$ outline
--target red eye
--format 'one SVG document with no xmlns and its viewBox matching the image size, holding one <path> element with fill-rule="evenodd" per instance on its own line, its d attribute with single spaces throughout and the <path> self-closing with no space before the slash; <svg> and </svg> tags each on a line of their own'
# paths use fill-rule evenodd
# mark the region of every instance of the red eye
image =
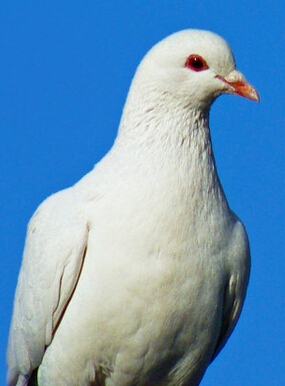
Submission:
<svg viewBox="0 0 285 386">
<path fill-rule="evenodd" d="M 199 71 L 205 70 L 208 69 L 208 66 L 205 60 L 200 56 L 196 54 L 193 54 L 188 57 L 185 63 L 185 67 L 198 72 Z"/>
</svg>

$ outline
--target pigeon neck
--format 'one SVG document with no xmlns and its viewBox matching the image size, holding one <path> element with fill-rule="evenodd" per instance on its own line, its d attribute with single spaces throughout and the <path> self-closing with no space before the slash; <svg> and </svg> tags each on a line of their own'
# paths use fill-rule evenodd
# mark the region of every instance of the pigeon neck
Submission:
<svg viewBox="0 0 285 386">
<path fill-rule="evenodd" d="M 170 185 L 173 192 L 179 190 L 181 196 L 185 195 L 185 199 L 194 202 L 193 198 L 197 197 L 197 202 L 201 201 L 215 203 L 219 202 L 228 210 L 228 206 L 217 172 L 212 147 L 209 125 L 209 109 L 199 110 L 188 104 L 173 100 L 169 103 L 166 103 L 167 94 L 163 94 L 163 101 L 158 101 L 152 105 L 147 103 L 142 109 L 140 103 L 132 103 L 126 106 L 122 119 L 118 136 L 114 148 L 121 148 L 120 155 L 124 153 L 129 159 L 124 161 L 132 164 L 135 170 L 137 164 L 139 169 L 135 172 L 145 178 L 151 174 L 155 180 L 154 184 L 162 186 L 166 189 Z"/>
</svg>

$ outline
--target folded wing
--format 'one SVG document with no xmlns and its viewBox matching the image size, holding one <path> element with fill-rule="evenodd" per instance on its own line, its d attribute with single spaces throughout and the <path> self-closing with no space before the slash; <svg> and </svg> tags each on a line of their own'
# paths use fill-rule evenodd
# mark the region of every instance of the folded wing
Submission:
<svg viewBox="0 0 285 386">
<path fill-rule="evenodd" d="M 60 192 L 50 197 L 41 204 L 29 223 L 24 254 L 15 297 L 12 321 L 10 331 L 7 358 L 8 369 L 7 382 L 9 386 L 16 386 L 26 385 L 33 371 L 40 365 L 46 348 L 52 340 L 55 332 L 76 287 L 84 260 L 87 245 L 88 231 L 87 224 L 82 213 L 78 208 L 71 188 Z"/>
</svg>

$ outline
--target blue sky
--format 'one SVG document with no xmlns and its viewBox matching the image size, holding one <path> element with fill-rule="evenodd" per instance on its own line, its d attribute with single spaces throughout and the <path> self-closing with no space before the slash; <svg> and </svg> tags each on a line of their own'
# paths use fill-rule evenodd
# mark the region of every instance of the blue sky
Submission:
<svg viewBox="0 0 285 386">
<path fill-rule="evenodd" d="M 237 66 L 260 93 L 261 100 L 259 104 L 238 97 L 223 96 L 215 102 L 211 112 L 211 131 L 219 174 L 231 206 L 245 223 L 250 239 L 252 255 L 252 273 L 246 302 L 240 321 L 228 344 L 206 373 L 202 386 L 269 386 L 285 384 L 285 332 L 284 328 L 285 292 L 284 278 L 285 264 L 284 168 L 285 132 L 284 106 L 285 100 L 284 82 L 285 54 L 284 2 L 280 0 L 216 2 L 208 0 L 192 1 L 108 1 L 22 1 L 4 0 L 0 6 L 0 104 L 1 146 L 0 216 L 1 220 L 0 267 L 1 278 L 0 289 L 2 316 L 0 322 L 0 385 L 5 383 L 5 353 L 13 299 L 24 243 L 27 222 L 39 203 L 50 194 L 73 184 L 92 168 L 108 150 L 113 143 L 127 92 L 136 68 L 145 53 L 158 41 L 172 32 L 187 28 L 198 28 L 211 30 L 220 34 L 229 42 L 235 54 Z"/>
</svg>

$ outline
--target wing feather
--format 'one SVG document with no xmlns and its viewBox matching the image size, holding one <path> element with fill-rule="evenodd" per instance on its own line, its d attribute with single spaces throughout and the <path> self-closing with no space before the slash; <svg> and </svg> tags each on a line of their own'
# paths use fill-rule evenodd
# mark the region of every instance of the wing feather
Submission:
<svg viewBox="0 0 285 386">
<path fill-rule="evenodd" d="M 230 266 L 229 279 L 226 285 L 224 292 L 223 310 L 220 333 L 212 359 L 212 361 L 215 359 L 225 345 L 228 339 L 233 331 L 241 313 L 245 298 L 250 274 L 250 251 L 248 238 L 244 227 L 241 221 L 237 217 L 236 229 L 235 227 L 234 237 L 232 241 L 232 255 L 230 258 Z"/>
<path fill-rule="evenodd" d="M 19 275 L 14 304 L 13 314 L 10 331 L 7 355 L 8 373 L 8 385 L 16 385 L 18 380 L 22 379 L 18 384 L 25 385 L 33 370 L 40 365 L 46 348 L 50 343 L 57 326 L 61 319 L 74 290 L 80 274 L 84 258 L 87 243 L 88 231 L 87 224 L 78 208 L 71 189 L 67 189 L 50 197 L 40 205 L 29 223 L 21 270 Z"/>
</svg>

